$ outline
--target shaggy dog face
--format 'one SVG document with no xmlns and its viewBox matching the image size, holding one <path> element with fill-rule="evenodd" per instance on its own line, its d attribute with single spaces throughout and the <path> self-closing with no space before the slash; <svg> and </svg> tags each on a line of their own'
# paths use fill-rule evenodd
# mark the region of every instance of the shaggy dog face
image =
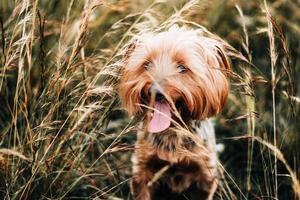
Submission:
<svg viewBox="0 0 300 200">
<path fill-rule="evenodd" d="M 161 111 L 161 117 L 156 117 L 155 111 L 149 126 L 150 131 L 155 132 L 159 132 L 167 128 L 170 123 L 166 118 L 172 117 L 175 121 L 174 109 L 177 109 L 183 121 L 187 122 L 192 119 L 204 119 L 215 115 L 221 110 L 225 103 L 227 98 L 229 89 L 226 75 L 226 71 L 229 67 L 226 57 L 223 51 L 216 40 L 205 37 L 195 30 L 189 30 L 182 28 L 171 28 L 169 31 L 156 34 L 145 34 L 138 38 L 129 47 L 124 70 L 121 80 L 120 87 L 120 94 L 123 104 L 131 116 L 145 111 L 148 106 L 152 107 L 157 111 Z M 151 122 L 155 125 L 159 127 L 152 128 Z M 156 96 L 153 103 L 151 97 Z M 161 124 L 152 120 L 160 121 Z"/>
</svg>

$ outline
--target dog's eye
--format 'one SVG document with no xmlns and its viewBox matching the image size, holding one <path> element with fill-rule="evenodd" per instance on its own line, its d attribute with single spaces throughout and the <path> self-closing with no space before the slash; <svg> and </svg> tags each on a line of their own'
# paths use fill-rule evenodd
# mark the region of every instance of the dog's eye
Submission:
<svg viewBox="0 0 300 200">
<path fill-rule="evenodd" d="M 177 67 L 179 71 L 179 73 L 184 73 L 188 70 L 186 68 L 183 64 L 179 64 Z"/>
<path fill-rule="evenodd" d="M 150 61 L 146 61 L 143 63 L 143 67 L 147 70 L 151 67 L 152 63 Z"/>
</svg>

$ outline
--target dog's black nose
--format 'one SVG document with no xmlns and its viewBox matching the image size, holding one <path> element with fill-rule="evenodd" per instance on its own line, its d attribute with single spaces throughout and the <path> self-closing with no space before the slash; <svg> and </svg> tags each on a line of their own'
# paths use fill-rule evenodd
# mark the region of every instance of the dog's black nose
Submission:
<svg viewBox="0 0 300 200">
<path fill-rule="evenodd" d="M 155 85 L 151 86 L 151 87 L 149 91 L 149 96 L 155 98 L 156 101 L 161 101 L 165 100 L 165 97 L 161 91 L 161 88 L 159 86 Z"/>
<path fill-rule="evenodd" d="M 162 93 L 158 92 L 157 91 L 155 98 L 156 101 L 162 101 L 166 98 L 165 97 Z"/>
</svg>

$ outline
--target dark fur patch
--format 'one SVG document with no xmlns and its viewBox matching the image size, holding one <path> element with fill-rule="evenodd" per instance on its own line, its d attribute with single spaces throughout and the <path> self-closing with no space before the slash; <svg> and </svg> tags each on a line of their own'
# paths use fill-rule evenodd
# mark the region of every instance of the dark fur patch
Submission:
<svg viewBox="0 0 300 200">
<path fill-rule="evenodd" d="M 186 190 L 180 194 L 173 192 L 169 187 L 167 183 L 161 182 L 156 187 L 152 189 L 152 200 L 203 200 L 207 198 L 209 194 L 207 191 L 204 191 L 199 188 L 199 186 L 196 182 L 192 183 L 190 187 Z"/>
<path fill-rule="evenodd" d="M 194 162 L 190 162 L 186 160 L 182 160 L 184 161 L 181 161 L 175 164 L 173 164 L 167 172 L 168 173 L 172 175 L 173 175 L 177 173 L 181 173 L 185 174 L 192 173 L 197 173 L 197 172 L 199 169 L 198 163 Z"/>
<path fill-rule="evenodd" d="M 159 159 L 156 155 L 151 157 L 148 160 L 146 165 L 147 169 L 153 173 L 155 173 L 167 165 L 171 164 L 167 161 Z"/>
</svg>

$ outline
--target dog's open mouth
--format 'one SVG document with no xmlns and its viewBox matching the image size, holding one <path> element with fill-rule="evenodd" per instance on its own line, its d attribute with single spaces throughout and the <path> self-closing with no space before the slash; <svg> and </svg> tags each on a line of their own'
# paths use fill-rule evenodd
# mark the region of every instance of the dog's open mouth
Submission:
<svg viewBox="0 0 300 200">
<path fill-rule="evenodd" d="M 170 127 L 171 123 L 171 110 L 170 106 L 167 101 L 155 101 L 154 106 L 154 112 L 148 126 L 148 131 L 152 133 L 162 132 L 163 131 Z"/>
</svg>

